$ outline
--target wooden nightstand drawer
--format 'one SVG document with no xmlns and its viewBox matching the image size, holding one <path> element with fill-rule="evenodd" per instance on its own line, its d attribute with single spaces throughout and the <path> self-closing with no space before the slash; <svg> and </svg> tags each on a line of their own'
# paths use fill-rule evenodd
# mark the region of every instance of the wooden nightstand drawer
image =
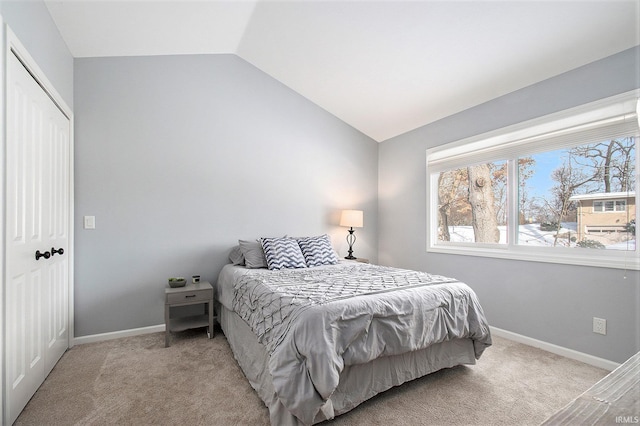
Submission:
<svg viewBox="0 0 640 426">
<path fill-rule="evenodd" d="M 169 304 L 174 304 L 194 302 L 208 302 L 212 297 L 212 290 L 193 290 L 191 291 L 184 291 L 177 293 L 168 293 L 166 302 Z"/>
</svg>

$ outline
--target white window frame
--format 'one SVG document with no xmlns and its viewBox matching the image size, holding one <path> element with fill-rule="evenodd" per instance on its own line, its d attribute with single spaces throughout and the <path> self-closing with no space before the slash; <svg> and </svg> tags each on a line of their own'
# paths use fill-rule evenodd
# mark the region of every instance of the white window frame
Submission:
<svg viewBox="0 0 640 426">
<path fill-rule="evenodd" d="M 617 213 L 626 211 L 627 203 L 626 205 L 626 200 L 617 199 L 615 200 L 601 200 L 593 201 L 593 213 Z M 607 210 L 606 203 L 612 203 L 612 210 Z M 600 209 L 596 209 L 596 205 L 600 205 Z"/>
<path fill-rule="evenodd" d="M 483 162 L 514 159 L 536 153 L 570 147 L 624 135 L 640 136 L 640 93 L 639 89 L 483 134 L 443 145 L 427 150 L 426 157 L 427 183 L 427 252 L 477 256 L 530 261 L 640 270 L 640 248 L 637 242 L 635 250 L 598 250 L 586 248 L 536 247 L 517 244 L 517 225 L 512 218 L 518 218 L 517 161 L 509 161 L 508 192 L 508 235 L 506 244 L 461 243 L 438 241 L 438 181 L 437 177 L 440 172 Z M 640 165 L 640 147 L 636 144 L 636 186 L 640 185 L 639 173 Z M 636 206 L 640 205 L 640 188 L 636 188 Z"/>
</svg>

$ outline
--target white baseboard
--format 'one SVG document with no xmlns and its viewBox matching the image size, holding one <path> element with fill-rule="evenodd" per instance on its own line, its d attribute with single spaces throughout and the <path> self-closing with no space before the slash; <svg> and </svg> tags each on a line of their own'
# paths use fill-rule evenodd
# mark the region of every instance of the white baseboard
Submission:
<svg viewBox="0 0 640 426">
<path fill-rule="evenodd" d="M 535 339 L 522 335 L 498 328 L 490 326 L 491 333 L 496 336 L 534 347 L 562 356 L 582 362 L 600 368 L 612 371 L 621 364 L 612 361 L 597 357 L 577 351 L 553 344 Z"/>
<path fill-rule="evenodd" d="M 105 333 L 85 336 L 77 337 L 73 338 L 73 344 L 83 344 L 103 341 L 126 337 L 127 337 L 165 331 L 165 327 L 164 323 L 159 325 L 151 326 Z"/>
<path fill-rule="evenodd" d="M 615 362 L 546 342 L 535 339 L 502 329 L 490 326 L 491 333 L 496 336 L 534 347 L 591 365 L 611 371 L 618 367 L 620 364 Z M 120 338 L 165 331 L 165 324 L 152 326 L 86 336 L 76 337 L 73 341 L 74 345 L 110 340 Z"/>
</svg>

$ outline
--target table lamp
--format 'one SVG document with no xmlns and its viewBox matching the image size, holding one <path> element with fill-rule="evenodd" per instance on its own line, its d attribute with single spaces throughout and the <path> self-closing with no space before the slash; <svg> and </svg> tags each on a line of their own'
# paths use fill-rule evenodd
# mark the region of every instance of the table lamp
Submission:
<svg viewBox="0 0 640 426">
<path fill-rule="evenodd" d="M 350 227 L 349 232 L 346 239 L 349 245 L 348 256 L 345 257 L 345 259 L 355 260 L 357 258 L 353 254 L 353 244 L 355 243 L 356 239 L 354 232 L 354 227 L 359 228 L 363 227 L 363 211 L 359 210 L 343 210 L 341 215 L 340 226 Z"/>
</svg>

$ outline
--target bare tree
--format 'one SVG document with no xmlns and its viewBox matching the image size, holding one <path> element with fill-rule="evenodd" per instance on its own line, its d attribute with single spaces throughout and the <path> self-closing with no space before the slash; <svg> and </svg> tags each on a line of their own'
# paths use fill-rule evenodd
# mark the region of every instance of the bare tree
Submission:
<svg viewBox="0 0 640 426">
<path fill-rule="evenodd" d="M 634 183 L 634 174 L 635 170 L 634 166 L 635 144 L 634 138 L 628 137 L 598 143 L 585 145 L 574 148 L 570 150 L 570 154 L 573 158 L 576 166 L 581 168 L 594 177 L 593 182 L 597 185 L 590 191 L 597 192 L 613 192 L 620 191 L 625 192 Z"/>
<path fill-rule="evenodd" d="M 523 224 L 526 223 L 528 218 L 532 217 L 531 211 L 527 212 L 527 207 L 535 205 L 533 201 L 529 199 L 529 195 L 527 189 L 527 181 L 534 175 L 534 167 L 536 163 L 534 157 L 523 157 L 518 159 L 518 174 L 519 196 L 519 224 Z"/>
<path fill-rule="evenodd" d="M 451 204 L 451 197 L 449 191 L 447 191 L 448 187 L 443 184 L 446 177 L 445 172 L 440 172 L 438 179 L 438 196 L 439 200 L 438 209 L 440 225 L 440 232 L 439 239 L 443 241 L 450 241 L 449 224 L 448 215 Z"/>
<path fill-rule="evenodd" d="M 615 141 L 618 148 L 618 155 L 615 161 L 610 166 L 611 170 L 612 180 L 617 181 L 621 192 L 625 192 L 635 187 L 635 139 L 631 137 L 626 138 Z"/>
<path fill-rule="evenodd" d="M 494 196 L 490 168 L 488 164 L 474 165 L 467 168 L 469 187 L 469 202 L 471 206 L 472 214 L 472 223 L 474 231 L 475 242 L 498 243 L 500 238 L 500 234 L 496 218 Z"/>
<path fill-rule="evenodd" d="M 550 190 L 555 197 L 551 203 L 547 202 L 547 207 L 553 212 L 556 219 L 556 232 L 554 238 L 554 246 L 557 246 L 562 220 L 567 216 L 572 204 L 570 199 L 575 193 L 578 188 L 594 181 L 600 177 L 598 173 L 593 174 L 585 172 L 584 168 L 576 168 L 572 166 L 572 157 L 569 153 L 569 157 L 564 161 L 562 166 L 553 171 L 551 177 L 557 184 Z"/>
<path fill-rule="evenodd" d="M 488 164 L 491 174 L 491 182 L 493 190 L 495 207 L 495 212 L 497 223 L 500 225 L 506 224 L 507 218 L 507 208 L 508 185 L 507 187 L 508 179 L 508 161 L 496 162 Z"/>
<path fill-rule="evenodd" d="M 438 192 L 439 204 L 438 209 L 440 225 L 440 232 L 439 239 L 443 241 L 450 241 L 449 225 L 455 224 L 457 216 L 466 209 L 465 204 L 468 204 L 465 193 L 466 192 L 466 169 L 457 169 L 439 173 L 438 182 Z"/>
</svg>

